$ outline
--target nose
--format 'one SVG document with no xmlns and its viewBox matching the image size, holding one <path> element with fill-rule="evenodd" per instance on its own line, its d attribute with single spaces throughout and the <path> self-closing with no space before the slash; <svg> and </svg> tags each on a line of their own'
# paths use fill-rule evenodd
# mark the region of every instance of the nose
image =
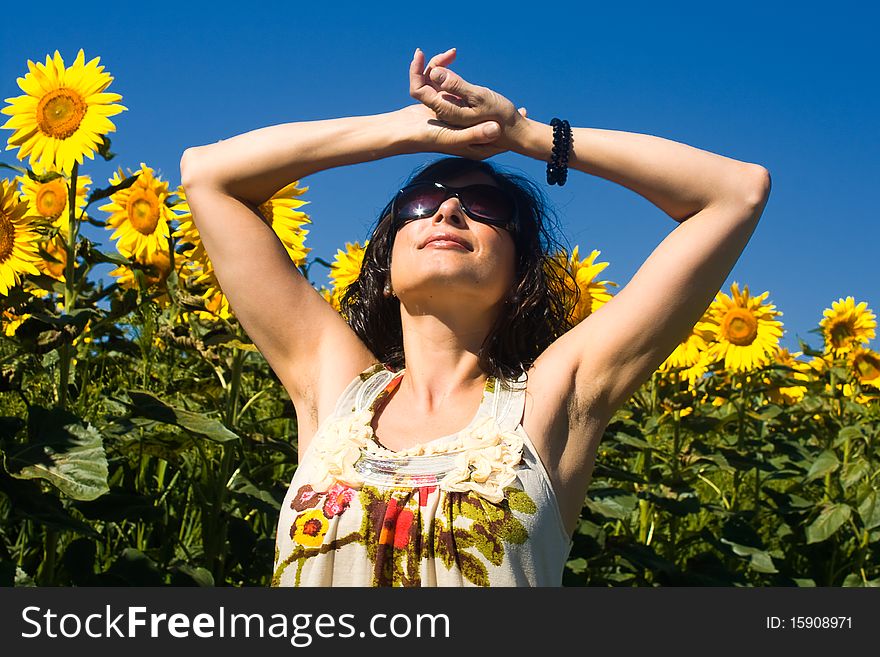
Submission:
<svg viewBox="0 0 880 657">
<path fill-rule="evenodd" d="M 464 212 L 459 200 L 456 196 L 451 196 L 442 203 L 435 214 L 432 223 L 437 224 L 446 221 L 456 226 L 465 226 Z"/>
</svg>

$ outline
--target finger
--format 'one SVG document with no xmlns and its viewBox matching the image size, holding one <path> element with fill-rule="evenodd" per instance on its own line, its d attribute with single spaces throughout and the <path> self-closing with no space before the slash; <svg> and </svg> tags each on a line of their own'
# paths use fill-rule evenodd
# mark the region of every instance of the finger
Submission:
<svg viewBox="0 0 880 657">
<path fill-rule="evenodd" d="M 475 101 L 477 94 L 477 90 L 476 86 L 466 82 L 463 78 L 449 69 L 442 67 L 438 67 L 431 70 L 430 76 L 431 80 L 436 84 L 440 90 L 448 92 L 457 96 L 469 102 Z"/>
<path fill-rule="evenodd" d="M 457 52 L 455 48 L 450 48 L 450 49 L 433 57 L 424 69 L 423 73 L 425 84 L 430 85 L 435 91 L 439 91 L 439 86 L 432 81 L 430 75 L 431 71 L 436 67 L 447 67 L 452 63 L 456 56 Z"/>
<path fill-rule="evenodd" d="M 461 131 L 466 141 L 472 144 L 486 144 L 491 142 L 498 138 L 501 133 L 500 125 L 494 121 L 488 121 L 468 128 Z"/>
<path fill-rule="evenodd" d="M 437 66 L 448 66 L 455 58 L 457 53 L 455 48 L 453 47 L 444 52 L 434 56 L 429 62 L 423 73 L 428 77 L 430 70 Z"/>
<path fill-rule="evenodd" d="M 518 111 L 524 118 L 527 117 L 527 111 L 525 107 L 522 107 L 518 109 Z"/>
<path fill-rule="evenodd" d="M 422 72 L 424 67 L 424 54 L 421 49 L 417 48 L 411 61 L 409 70 L 410 90 L 410 95 L 416 98 L 416 92 L 427 84 L 425 77 Z"/>
</svg>

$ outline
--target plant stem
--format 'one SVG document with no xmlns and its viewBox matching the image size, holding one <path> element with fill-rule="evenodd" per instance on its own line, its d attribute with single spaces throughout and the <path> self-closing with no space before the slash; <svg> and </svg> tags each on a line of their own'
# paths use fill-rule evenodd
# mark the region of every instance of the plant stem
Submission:
<svg viewBox="0 0 880 657">
<path fill-rule="evenodd" d="M 40 567 L 38 582 L 40 586 L 50 586 L 54 584 L 54 578 L 58 536 L 58 532 L 53 529 L 45 529 L 44 538 L 44 554 L 43 561 Z"/>
<path fill-rule="evenodd" d="M 741 382 L 739 398 L 737 401 L 738 423 L 737 451 L 741 453 L 744 452 L 745 444 L 745 411 L 746 389 L 746 373 L 741 373 L 740 378 Z M 731 500 L 731 508 L 737 511 L 739 503 L 739 489 L 741 472 L 738 467 L 734 472 L 734 488 Z"/>
<path fill-rule="evenodd" d="M 68 193 L 68 202 L 69 222 L 66 246 L 65 281 L 64 292 L 64 314 L 68 316 L 75 307 L 77 292 L 74 278 L 75 274 L 76 249 L 78 234 L 78 223 L 75 213 L 76 190 L 78 170 L 78 163 L 74 161 Z M 57 397 L 59 406 L 65 409 L 67 402 L 71 359 L 72 359 L 72 343 L 66 342 L 60 347 L 60 359 L 59 382 Z"/>
</svg>

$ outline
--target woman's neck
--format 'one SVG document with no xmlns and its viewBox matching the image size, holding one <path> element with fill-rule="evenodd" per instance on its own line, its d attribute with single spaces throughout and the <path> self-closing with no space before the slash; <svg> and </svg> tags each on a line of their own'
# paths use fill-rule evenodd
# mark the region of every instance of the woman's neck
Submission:
<svg viewBox="0 0 880 657">
<path fill-rule="evenodd" d="M 418 412 L 430 413 L 443 406 L 446 401 L 463 395 L 468 396 L 473 389 L 482 389 L 487 377 L 480 367 L 479 352 L 491 326 L 485 313 L 475 313 L 474 317 L 463 316 L 461 312 L 442 316 L 435 314 L 411 315 L 401 306 L 401 313 L 406 371 L 398 394 L 402 393 Z"/>
</svg>

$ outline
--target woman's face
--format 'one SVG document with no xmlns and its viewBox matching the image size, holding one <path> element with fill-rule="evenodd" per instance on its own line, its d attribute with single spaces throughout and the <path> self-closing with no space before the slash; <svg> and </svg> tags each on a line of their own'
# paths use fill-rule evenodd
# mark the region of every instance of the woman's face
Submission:
<svg viewBox="0 0 880 657">
<path fill-rule="evenodd" d="M 515 246 L 511 235 L 506 229 L 479 222 L 467 215 L 457 198 L 452 197 L 445 200 L 433 215 L 407 222 L 397 231 L 392 250 L 391 285 L 398 298 L 410 308 L 445 300 L 453 300 L 457 306 L 470 312 L 489 309 L 507 297 L 514 283 L 516 264 Z M 492 177 L 482 172 L 471 172 L 438 181 L 453 187 L 461 187 L 473 184 L 487 184 L 498 186 Z"/>
</svg>

